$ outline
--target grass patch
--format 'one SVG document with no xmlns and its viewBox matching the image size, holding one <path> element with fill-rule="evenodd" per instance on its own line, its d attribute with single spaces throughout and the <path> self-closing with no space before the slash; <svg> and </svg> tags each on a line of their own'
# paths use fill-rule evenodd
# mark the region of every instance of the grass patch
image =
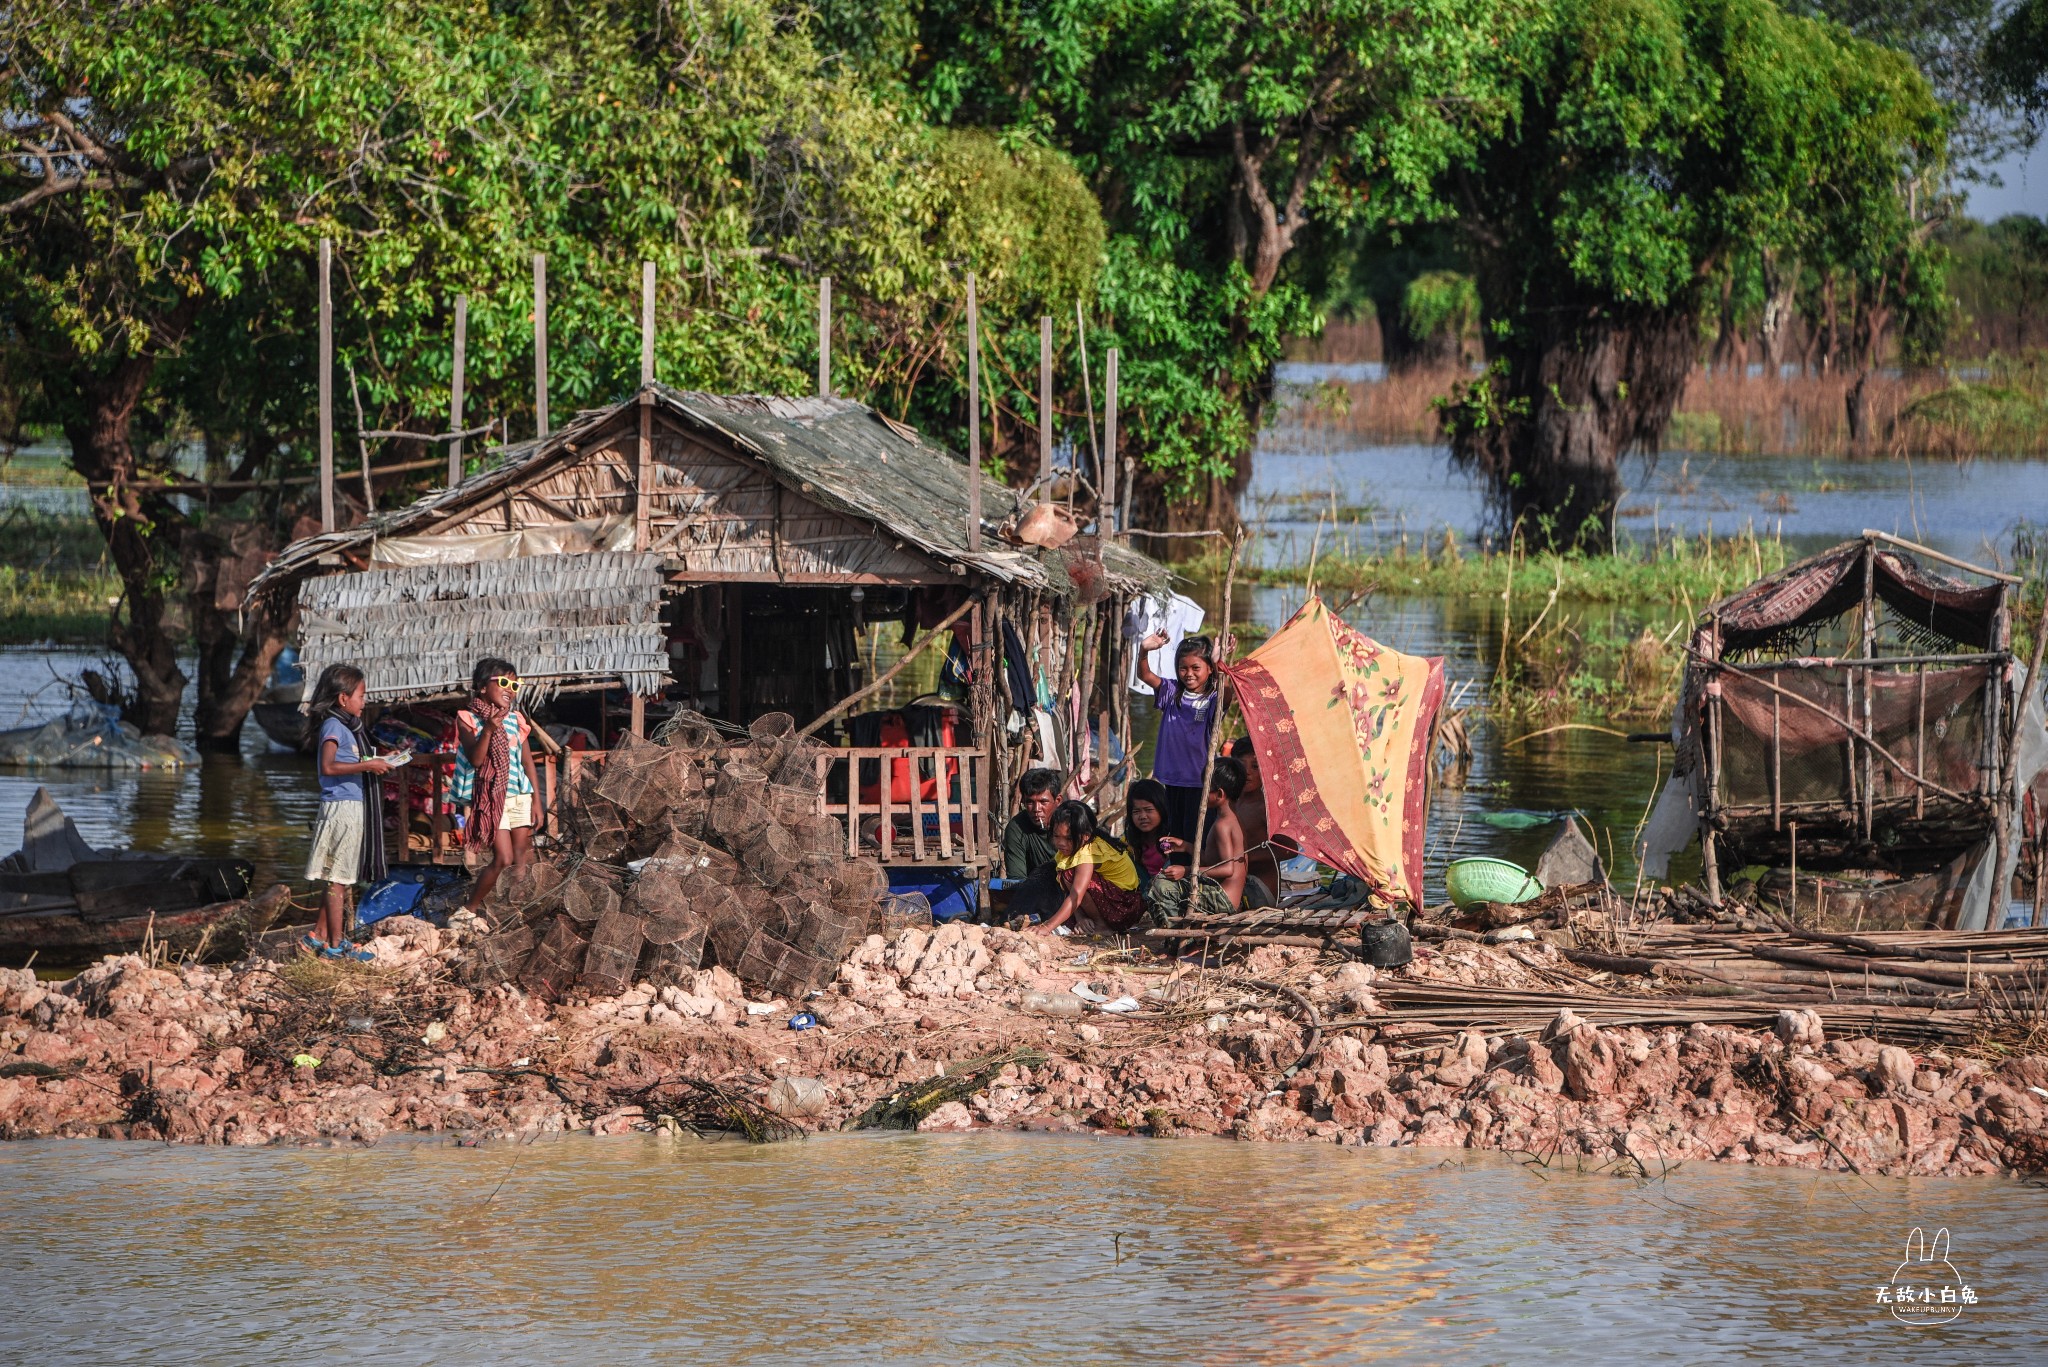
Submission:
<svg viewBox="0 0 2048 1367">
<path fill-rule="evenodd" d="M 1468 553 L 1448 538 L 1441 548 L 1324 555 L 1313 568 L 1313 578 L 1327 598 L 1366 589 L 1390 596 L 1506 599 L 1510 602 L 1559 598 L 1573 603 L 1696 609 L 1786 565 L 1791 559 L 1781 540 L 1747 533 L 1733 538 L 1672 538 L 1653 550 L 1628 547 L 1607 555 L 1511 552 Z M 1310 580 L 1310 566 L 1267 567 L 1245 572 L 1255 583 L 1300 585 Z"/>
<path fill-rule="evenodd" d="M 105 544 L 96 526 L 85 516 L 44 513 L 18 505 L 0 516 L 0 644 L 58 643 L 94 644 L 106 641 L 111 604 L 121 593 L 120 581 L 106 562 Z"/>
</svg>

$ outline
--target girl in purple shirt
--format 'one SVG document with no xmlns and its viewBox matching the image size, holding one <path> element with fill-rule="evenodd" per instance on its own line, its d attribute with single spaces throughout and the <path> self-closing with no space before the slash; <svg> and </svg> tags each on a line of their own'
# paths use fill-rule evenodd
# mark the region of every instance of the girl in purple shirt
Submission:
<svg viewBox="0 0 2048 1367">
<path fill-rule="evenodd" d="M 1201 806 L 1201 791 L 1213 733 L 1222 709 L 1211 641 L 1205 637 L 1187 637 L 1176 650 L 1175 680 L 1162 680 L 1150 666 L 1148 652 L 1166 644 L 1166 634 L 1156 633 L 1144 640 L 1137 664 L 1139 677 L 1154 690 L 1155 707 L 1161 713 L 1153 775 L 1166 789 L 1168 831 L 1182 840 L 1193 840 Z"/>
</svg>

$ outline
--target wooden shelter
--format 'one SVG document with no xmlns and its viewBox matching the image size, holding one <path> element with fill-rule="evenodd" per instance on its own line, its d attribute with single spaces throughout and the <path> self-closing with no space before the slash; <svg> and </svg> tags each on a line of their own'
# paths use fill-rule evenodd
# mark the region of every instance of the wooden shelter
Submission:
<svg viewBox="0 0 2048 1367">
<path fill-rule="evenodd" d="M 1680 836 L 1684 819 L 1697 823 L 1708 895 L 1718 901 L 1728 872 L 1762 865 L 1770 887 L 1798 907 L 1802 874 L 1810 903 L 1828 880 L 1843 911 L 1869 903 L 1873 928 L 1892 915 L 1914 923 L 1981 928 L 2004 902 L 1992 889 L 2010 884 L 2016 839 L 2017 779 L 2038 721 L 2023 729 L 2009 621 L 2016 579 L 1877 532 L 1869 533 L 1788 567 L 1710 606 L 1694 632 L 1671 734 L 1678 751 L 1673 777 L 1649 822 L 1652 858 L 1659 827 Z"/>
<path fill-rule="evenodd" d="M 1165 589 L 1167 570 L 1118 543 L 1083 537 L 1053 551 L 1002 539 L 1022 512 L 1016 492 L 980 475 L 981 549 L 970 549 L 968 465 L 910 427 L 850 399 L 710 395 L 649 383 L 624 403 L 583 414 L 557 433 L 495 451 L 489 468 L 400 510 L 293 543 L 263 572 L 251 592 L 296 593 L 307 677 L 338 660 L 363 666 L 376 701 L 464 697 L 473 660 L 489 654 L 511 659 L 545 699 L 608 691 L 630 699 L 631 729 L 647 730 L 649 710 L 689 709 L 738 728 L 780 712 L 844 742 L 830 806 L 889 863 L 989 870 L 1012 779 L 1032 762 L 1061 768 L 1081 791 L 1108 778 L 1099 756 L 1129 751 L 1119 620 L 1132 596 Z M 856 645 L 863 624 L 888 619 L 931 632 L 948 627 L 965 686 L 930 730 L 906 740 L 899 724 L 884 742 L 858 712 L 882 674 Z"/>
</svg>

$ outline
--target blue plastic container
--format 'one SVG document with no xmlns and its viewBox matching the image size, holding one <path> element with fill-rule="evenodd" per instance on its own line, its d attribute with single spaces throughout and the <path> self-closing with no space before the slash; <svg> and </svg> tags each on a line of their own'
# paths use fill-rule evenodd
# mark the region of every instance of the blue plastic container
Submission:
<svg viewBox="0 0 2048 1367">
<path fill-rule="evenodd" d="M 944 922 L 973 914 L 976 908 L 975 880 L 963 871 L 908 868 L 890 868 L 888 872 L 890 890 L 897 893 L 920 892 L 930 901 L 934 922 Z"/>
</svg>

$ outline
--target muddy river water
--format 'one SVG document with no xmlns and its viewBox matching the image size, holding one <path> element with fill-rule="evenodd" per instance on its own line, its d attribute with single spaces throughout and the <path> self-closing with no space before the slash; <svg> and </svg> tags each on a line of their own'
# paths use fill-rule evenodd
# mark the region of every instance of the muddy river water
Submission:
<svg viewBox="0 0 2048 1367">
<path fill-rule="evenodd" d="M 786 1363 L 1787 1363 L 2039 1363 L 2048 1290 L 2048 1193 L 1994 1181 L 1877 1181 L 1802 1172 L 1687 1166 L 1655 1182 L 1527 1168 L 1499 1155 L 987 1134 L 831 1136 L 771 1147 L 640 1136 L 478 1149 L 387 1141 L 368 1151 L 199 1150 L 137 1144 L 38 1142 L 0 1147 L 0 1247 L 14 1312 L 0 1319 L 0 1359 L 13 1362 Z M 1905 1325 L 1881 1304 L 1915 1227 L 1949 1229 L 1949 1263 L 1976 1300 L 1943 1326 Z"/>
</svg>

